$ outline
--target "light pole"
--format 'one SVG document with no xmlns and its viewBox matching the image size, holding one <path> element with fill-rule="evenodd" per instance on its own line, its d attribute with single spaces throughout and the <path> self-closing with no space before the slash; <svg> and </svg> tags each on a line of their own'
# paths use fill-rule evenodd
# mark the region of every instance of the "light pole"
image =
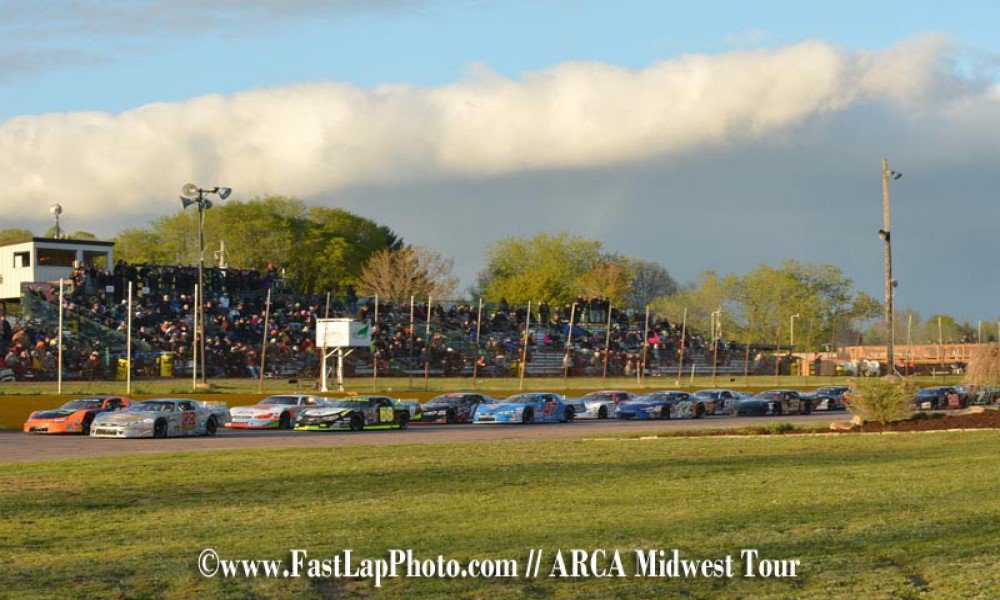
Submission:
<svg viewBox="0 0 1000 600">
<path fill-rule="evenodd" d="M 55 239 L 61 239 L 60 216 L 63 211 L 63 207 L 57 203 L 51 206 L 50 211 L 55 219 Z"/>
<path fill-rule="evenodd" d="M 884 240 L 885 264 L 885 316 L 887 331 L 887 374 L 895 373 L 894 348 L 894 337 L 893 290 L 895 283 L 892 278 L 892 267 L 891 244 L 889 183 L 890 179 L 897 180 L 901 178 L 902 174 L 888 168 L 887 158 L 883 157 L 882 162 L 882 189 L 883 211 L 883 228 L 879 230 L 879 236 Z"/>
<path fill-rule="evenodd" d="M 200 337 L 200 347 L 203 364 L 202 373 L 202 382 L 206 384 L 207 376 L 204 366 L 206 362 L 205 353 L 205 324 L 204 307 L 205 289 L 203 276 L 205 243 L 204 238 L 204 212 L 213 206 L 213 202 L 205 197 L 209 194 L 217 194 L 220 200 L 225 200 L 231 193 L 231 188 L 225 187 L 201 188 L 191 182 L 182 187 L 181 203 L 184 209 L 193 205 L 197 206 L 198 212 L 199 252 L 198 281 L 200 293 L 201 328 L 195 323 L 195 335 Z"/>
<path fill-rule="evenodd" d="M 712 375 L 712 384 L 714 388 L 716 384 L 717 366 L 717 358 L 719 339 L 721 332 L 721 308 L 711 313 L 712 321 L 711 329 L 712 329 L 713 358 Z"/>
</svg>

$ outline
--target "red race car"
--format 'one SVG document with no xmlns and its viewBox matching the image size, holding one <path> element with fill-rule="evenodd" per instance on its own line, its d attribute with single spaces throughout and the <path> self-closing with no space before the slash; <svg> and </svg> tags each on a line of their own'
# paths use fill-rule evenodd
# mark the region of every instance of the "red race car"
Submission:
<svg viewBox="0 0 1000 600">
<path fill-rule="evenodd" d="M 68 433 L 76 433 L 89 435 L 91 424 L 98 413 L 115 411 L 129 406 L 134 402 L 130 398 L 115 396 L 97 396 L 74 399 L 55 410 L 33 411 L 22 428 L 25 433 L 41 433 L 45 434 Z"/>
</svg>

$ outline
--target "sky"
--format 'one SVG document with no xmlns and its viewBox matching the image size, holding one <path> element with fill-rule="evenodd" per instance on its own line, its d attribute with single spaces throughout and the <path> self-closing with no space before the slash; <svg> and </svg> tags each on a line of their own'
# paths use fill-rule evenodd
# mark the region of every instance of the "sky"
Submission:
<svg viewBox="0 0 1000 600">
<path fill-rule="evenodd" d="M 268 194 L 294 195 L 312 204 L 346 208 L 394 227 L 410 243 L 431 246 L 455 259 L 457 276 L 470 285 L 490 243 L 507 236 L 562 231 L 602 240 L 608 250 L 662 262 L 679 281 L 692 281 L 703 269 L 737 273 L 787 258 L 836 264 L 864 290 L 880 297 L 883 283 L 880 160 L 905 175 L 891 184 L 897 305 L 927 315 L 944 311 L 970 320 L 1000 318 L 993 243 L 1000 220 L 1000 122 L 999 45 L 995 34 L 1000 8 L 989 2 L 690 3 L 573 1 L 261 0 L 5 1 L 0 5 L 0 227 L 48 228 L 52 202 L 64 205 L 63 225 L 106 235 L 180 209 L 177 194 L 184 182 L 232 186 L 237 200 Z"/>
</svg>

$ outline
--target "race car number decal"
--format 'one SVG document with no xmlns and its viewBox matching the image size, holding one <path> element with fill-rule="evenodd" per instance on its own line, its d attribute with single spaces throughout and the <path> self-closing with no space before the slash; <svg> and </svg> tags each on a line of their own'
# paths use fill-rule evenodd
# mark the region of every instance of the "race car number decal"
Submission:
<svg viewBox="0 0 1000 600">
<path fill-rule="evenodd" d="M 550 416 L 554 414 L 558 403 L 553 402 L 545 403 L 544 414 Z"/>
<path fill-rule="evenodd" d="M 196 418 L 196 412 L 185 412 L 182 416 L 181 427 L 186 428 L 192 428 L 195 426 Z"/>
<path fill-rule="evenodd" d="M 382 422 L 389 422 L 393 421 L 394 417 L 394 411 L 392 407 L 380 407 L 379 412 L 379 420 Z"/>
</svg>

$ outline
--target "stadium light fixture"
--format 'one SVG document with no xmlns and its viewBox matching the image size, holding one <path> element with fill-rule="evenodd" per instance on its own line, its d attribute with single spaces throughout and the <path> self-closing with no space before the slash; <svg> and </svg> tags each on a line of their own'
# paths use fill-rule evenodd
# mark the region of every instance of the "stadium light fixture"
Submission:
<svg viewBox="0 0 1000 600">
<path fill-rule="evenodd" d="M 217 186 L 210 188 L 202 188 L 192 183 L 188 183 L 182 186 L 180 199 L 183 209 L 197 205 L 198 211 L 199 252 L 198 282 L 201 293 L 201 300 L 199 309 L 202 315 L 201 320 L 201 330 L 195 323 L 195 335 L 200 337 L 200 347 L 202 363 L 202 382 L 207 383 L 205 364 L 204 299 L 206 295 L 204 291 L 204 254 L 205 250 L 204 227 L 205 211 L 214 205 L 205 195 L 216 194 L 220 200 L 224 200 L 230 196 L 232 188 Z"/>
</svg>

